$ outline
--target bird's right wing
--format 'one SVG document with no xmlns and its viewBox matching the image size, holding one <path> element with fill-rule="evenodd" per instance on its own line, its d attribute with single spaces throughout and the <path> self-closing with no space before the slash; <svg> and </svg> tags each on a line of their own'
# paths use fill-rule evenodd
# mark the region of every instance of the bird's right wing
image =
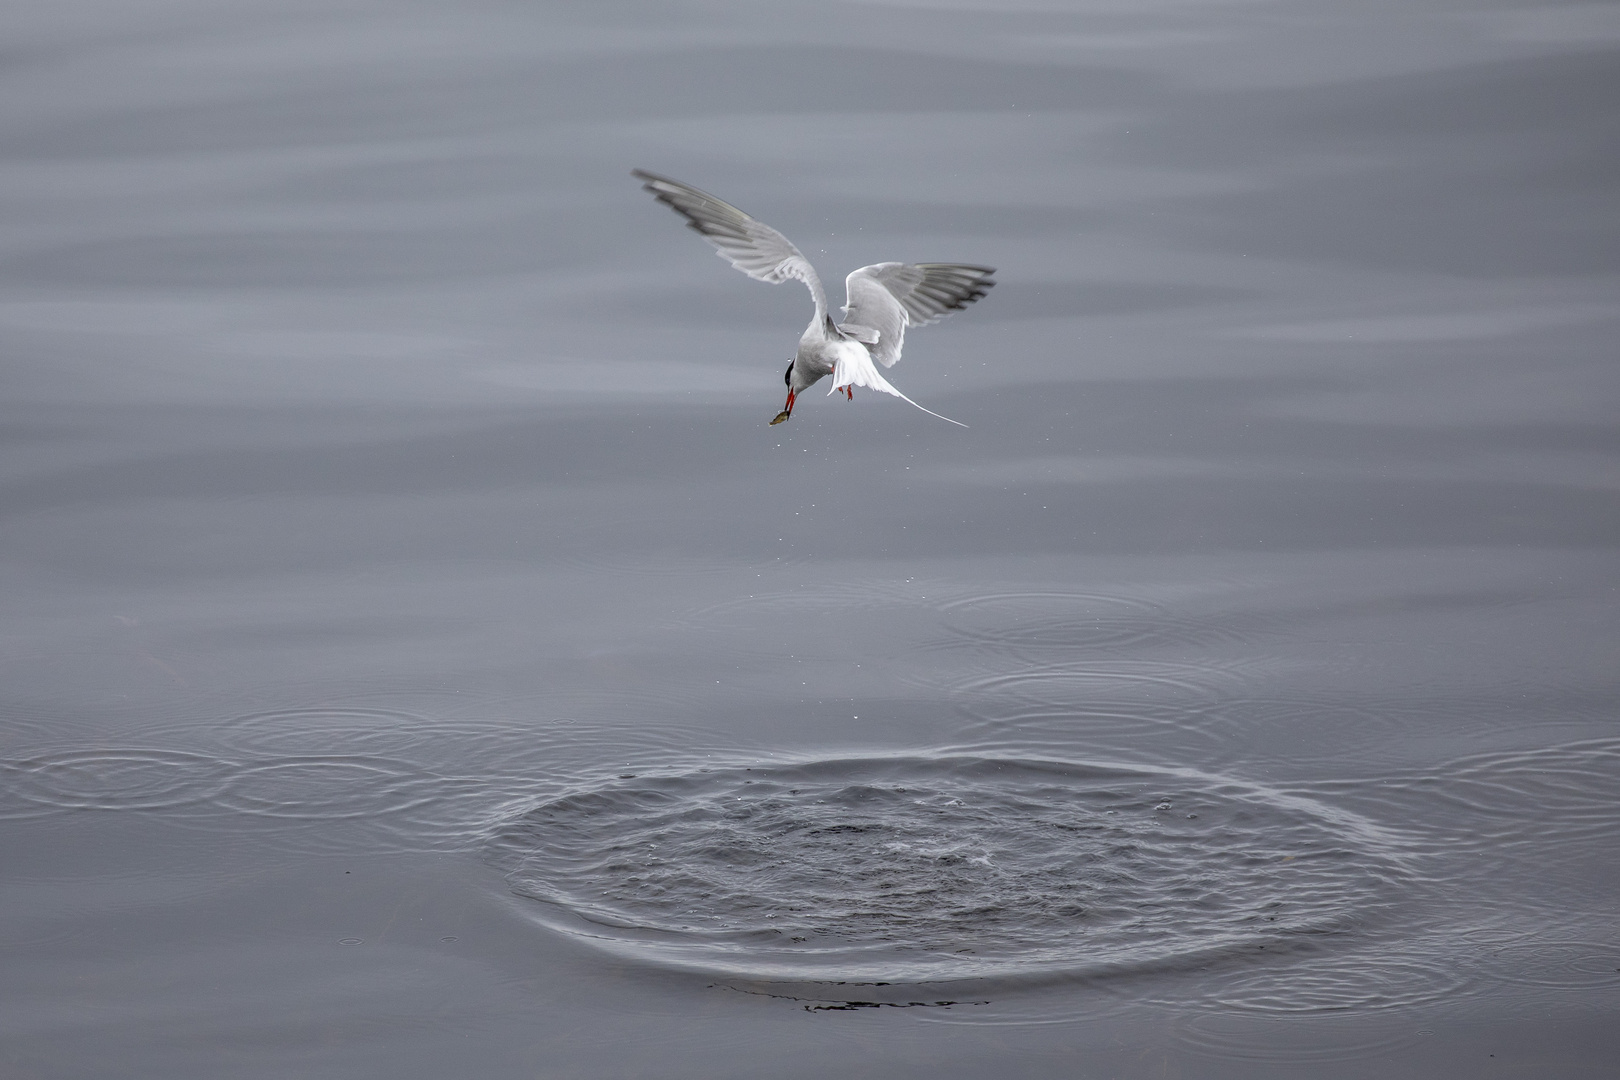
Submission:
<svg viewBox="0 0 1620 1080">
<path fill-rule="evenodd" d="M 818 324 L 827 317 L 827 307 L 823 287 L 813 267 L 797 248 L 781 233 L 717 198 L 689 185 L 636 168 L 631 174 L 641 180 L 645 189 L 687 219 L 688 225 L 716 247 L 720 256 L 753 278 L 772 283 L 794 278 L 806 284 L 814 300 Z"/>
<path fill-rule="evenodd" d="M 905 328 L 929 324 L 983 297 L 994 284 L 992 268 L 965 264 L 887 262 L 864 267 L 852 272 L 846 279 L 845 321 L 840 328 L 847 337 L 864 342 L 883 366 L 891 366 L 900 358 Z"/>
</svg>

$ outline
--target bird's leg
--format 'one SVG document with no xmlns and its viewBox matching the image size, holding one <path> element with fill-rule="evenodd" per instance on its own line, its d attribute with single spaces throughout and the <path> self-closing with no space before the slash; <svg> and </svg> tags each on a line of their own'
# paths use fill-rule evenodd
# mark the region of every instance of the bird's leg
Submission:
<svg viewBox="0 0 1620 1080">
<path fill-rule="evenodd" d="M 853 397 L 852 391 L 852 387 L 846 386 L 844 388 L 846 395 L 846 399 L 852 401 Z"/>
<path fill-rule="evenodd" d="M 785 408 L 769 423 L 773 426 L 789 419 L 796 399 L 796 395 L 791 389 L 786 400 Z"/>
</svg>

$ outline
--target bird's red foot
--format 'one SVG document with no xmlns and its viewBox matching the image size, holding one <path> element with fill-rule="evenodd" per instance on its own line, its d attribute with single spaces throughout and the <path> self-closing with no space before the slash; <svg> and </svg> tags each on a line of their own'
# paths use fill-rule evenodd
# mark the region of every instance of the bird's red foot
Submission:
<svg viewBox="0 0 1620 1080">
<path fill-rule="evenodd" d="M 853 397 L 852 390 L 853 389 L 849 386 L 844 387 L 846 395 L 846 399 L 852 401 Z"/>
</svg>

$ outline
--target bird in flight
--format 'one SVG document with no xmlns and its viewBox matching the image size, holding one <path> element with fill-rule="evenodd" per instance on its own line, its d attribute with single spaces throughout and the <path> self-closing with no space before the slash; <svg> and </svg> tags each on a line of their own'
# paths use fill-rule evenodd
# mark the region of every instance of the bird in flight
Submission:
<svg viewBox="0 0 1620 1080">
<path fill-rule="evenodd" d="M 958 423 L 920 406 L 887 382 L 874 361 L 888 368 L 899 360 L 906 329 L 931 323 L 983 297 L 994 284 L 992 268 L 968 264 L 884 262 L 860 268 L 847 275 L 843 323 L 833 322 L 819 276 L 804 255 L 781 233 L 707 193 L 677 181 L 638 169 L 631 172 L 653 196 L 679 213 L 735 267 L 756 279 L 776 284 L 793 277 L 807 285 L 816 310 L 784 375 L 788 391 L 785 407 L 770 423 L 774 425 L 790 419 L 797 395 L 827 375 L 834 377 L 829 395 L 841 391 L 852 401 L 852 387 L 866 387 L 895 396 L 938 418 Z"/>
</svg>

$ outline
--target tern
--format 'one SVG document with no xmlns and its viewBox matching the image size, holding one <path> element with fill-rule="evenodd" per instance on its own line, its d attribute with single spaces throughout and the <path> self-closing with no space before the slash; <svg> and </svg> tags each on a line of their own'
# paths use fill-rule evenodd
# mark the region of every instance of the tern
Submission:
<svg viewBox="0 0 1620 1080">
<path fill-rule="evenodd" d="M 843 323 L 833 323 L 822 284 L 812 265 L 783 234 L 714 196 L 672 179 L 638 169 L 631 171 L 649 193 L 687 219 L 688 225 L 712 244 L 720 256 L 752 278 L 775 284 L 794 278 L 808 286 L 816 310 L 783 377 L 788 389 L 785 407 L 770 422 L 772 426 L 790 419 L 798 394 L 828 375 L 834 376 L 829 395 L 841 391 L 852 401 L 852 387 L 866 387 L 896 396 L 933 416 L 966 427 L 917 404 L 885 380 L 873 360 L 889 368 L 900 359 L 906 328 L 931 324 L 983 297 L 994 284 L 992 268 L 970 264 L 885 262 L 859 268 L 847 276 Z"/>
</svg>

